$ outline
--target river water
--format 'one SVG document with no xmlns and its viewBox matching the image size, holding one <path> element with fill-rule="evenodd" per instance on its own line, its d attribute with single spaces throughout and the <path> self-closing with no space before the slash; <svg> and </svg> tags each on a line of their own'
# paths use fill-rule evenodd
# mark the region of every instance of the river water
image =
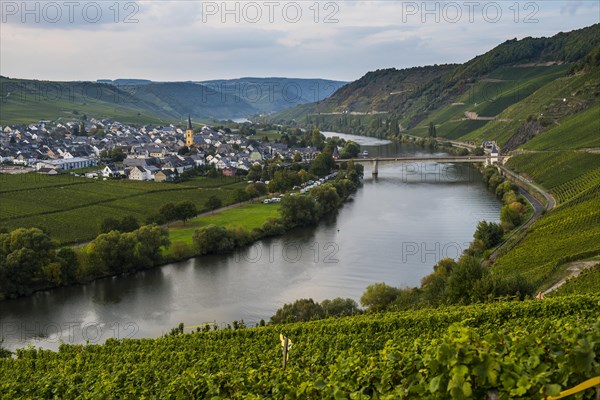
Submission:
<svg viewBox="0 0 600 400">
<path fill-rule="evenodd" d="M 162 267 L 136 274 L 99 280 L 84 286 L 76 286 L 38 293 L 31 297 L 0 302 L 0 337 L 4 337 L 4 346 L 12 350 L 29 345 L 55 349 L 62 343 L 101 343 L 108 338 L 155 337 L 162 335 L 181 322 L 190 327 L 212 321 L 220 325 L 243 318 L 249 325 L 268 318 L 282 305 L 300 298 L 312 298 L 317 301 L 337 297 L 359 299 L 366 286 L 379 281 L 396 286 L 416 286 L 438 260 L 444 257 L 456 258 L 469 243 L 479 220 L 498 221 L 500 204 L 485 188 L 476 169 L 467 165 L 420 163 L 415 164 L 379 165 L 379 178 L 373 179 L 367 166 L 363 186 L 339 211 L 313 228 L 292 231 L 281 237 L 262 241 L 231 255 L 203 257 Z M 354 139 L 373 156 L 418 155 L 424 151 L 407 145 L 360 137 Z"/>
</svg>

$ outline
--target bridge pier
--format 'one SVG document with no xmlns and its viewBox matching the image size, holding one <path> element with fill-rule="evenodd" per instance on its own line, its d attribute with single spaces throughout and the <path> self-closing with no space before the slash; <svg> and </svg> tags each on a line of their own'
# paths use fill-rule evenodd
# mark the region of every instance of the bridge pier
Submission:
<svg viewBox="0 0 600 400">
<path fill-rule="evenodd" d="M 372 162 L 372 175 L 373 177 L 377 177 L 378 175 L 378 159 L 374 159 Z"/>
</svg>

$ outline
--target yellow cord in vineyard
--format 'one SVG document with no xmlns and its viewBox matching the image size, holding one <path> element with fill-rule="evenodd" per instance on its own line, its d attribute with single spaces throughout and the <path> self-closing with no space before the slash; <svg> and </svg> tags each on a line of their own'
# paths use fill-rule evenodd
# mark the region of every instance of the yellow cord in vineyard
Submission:
<svg viewBox="0 0 600 400">
<path fill-rule="evenodd" d="M 563 398 L 595 386 L 600 385 L 600 376 L 592 378 L 570 389 L 564 391 L 560 393 L 560 395 L 555 397 L 551 396 L 547 397 L 548 400 L 554 400 Z"/>
</svg>

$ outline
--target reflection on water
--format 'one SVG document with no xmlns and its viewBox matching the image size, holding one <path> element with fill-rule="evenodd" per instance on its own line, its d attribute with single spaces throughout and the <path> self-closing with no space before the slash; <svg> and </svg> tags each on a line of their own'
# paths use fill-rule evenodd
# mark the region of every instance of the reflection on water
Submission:
<svg viewBox="0 0 600 400">
<path fill-rule="evenodd" d="M 154 337 L 162 335 L 181 322 L 191 326 L 208 322 L 227 323 L 239 318 L 251 323 L 268 318 L 283 304 L 299 298 L 312 298 L 318 301 L 339 296 L 358 300 L 366 285 L 383 281 L 394 286 L 416 286 L 441 257 L 455 257 L 469 244 L 478 220 L 498 220 L 500 205 L 481 183 L 481 175 L 469 165 L 426 164 L 380 165 L 378 180 L 371 177 L 367 167 L 363 186 L 349 202 L 314 228 L 298 229 L 281 237 L 264 240 L 230 255 L 199 258 L 132 275 L 103 279 L 89 284 L 40 293 L 28 298 L 0 302 L 0 336 L 5 336 L 5 345 L 11 349 L 29 344 L 57 349 L 60 340 L 69 343 L 101 342 L 110 337 Z M 414 154 L 416 150 L 400 143 L 367 148 L 374 156 Z"/>
</svg>

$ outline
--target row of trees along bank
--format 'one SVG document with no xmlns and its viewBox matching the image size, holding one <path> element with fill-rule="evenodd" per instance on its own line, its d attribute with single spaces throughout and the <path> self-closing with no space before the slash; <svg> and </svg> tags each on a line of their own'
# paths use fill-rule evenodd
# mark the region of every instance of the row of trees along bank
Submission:
<svg viewBox="0 0 600 400">
<path fill-rule="evenodd" d="M 148 269 L 169 262 L 206 254 L 219 254 L 229 252 L 238 247 L 245 246 L 261 238 L 281 234 L 295 227 L 316 224 L 321 217 L 337 209 L 346 198 L 358 188 L 363 172 L 363 167 L 351 161 L 341 167 L 335 180 L 311 190 L 307 195 L 288 196 L 281 202 L 281 218 L 267 221 L 261 228 L 250 231 L 242 228 L 225 228 L 212 225 L 196 230 L 193 239 L 193 246 L 175 249 L 168 258 L 163 255 L 163 250 L 171 245 L 167 229 L 156 224 L 151 224 L 140 227 L 135 219 L 128 218 L 104 220 L 102 226 L 104 232 L 87 244 L 79 247 L 62 247 L 39 228 L 21 228 L 11 231 L 0 232 L 0 299 L 11 298 L 29 295 L 36 291 L 74 284 L 86 283 L 99 278 Z M 156 219 L 161 222 L 175 218 L 191 217 L 197 210 L 190 210 L 190 204 L 165 205 Z M 322 156 L 323 163 L 327 163 L 327 156 Z"/>
<path fill-rule="evenodd" d="M 440 260 L 433 268 L 433 272 L 422 279 L 420 287 L 410 288 L 396 288 L 382 282 L 368 286 L 361 297 L 360 302 L 367 312 L 394 311 L 416 309 L 446 305 L 467 304 L 494 301 L 498 299 L 513 298 L 523 299 L 532 295 L 535 289 L 533 285 L 519 276 L 507 278 L 493 273 L 486 261 L 493 248 L 500 244 L 505 236 L 523 222 L 530 209 L 524 197 L 518 194 L 518 187 L 501 176 L 494 166 L 482 169 L 484 183 L 503 203 L 500 217 L 501 223 L 481 221 L 478 225 L 470 245 L 458 260 L 447 258 Z M 353 314 L 363 312 L 357 307 L 350 307 L 351 299 L 341 299 L 325 300 L 325 304 L 333 303 L 347 305 L 338 315 L 334 312 L 325 312 L 324 308 L 311 299 L 299 299 L 293 303 L 286 304 L 271 317 L 271 323 L 282 323 L 313 320 L 335 316 L 344 316 L 349 312 Z"/>
</svg>

